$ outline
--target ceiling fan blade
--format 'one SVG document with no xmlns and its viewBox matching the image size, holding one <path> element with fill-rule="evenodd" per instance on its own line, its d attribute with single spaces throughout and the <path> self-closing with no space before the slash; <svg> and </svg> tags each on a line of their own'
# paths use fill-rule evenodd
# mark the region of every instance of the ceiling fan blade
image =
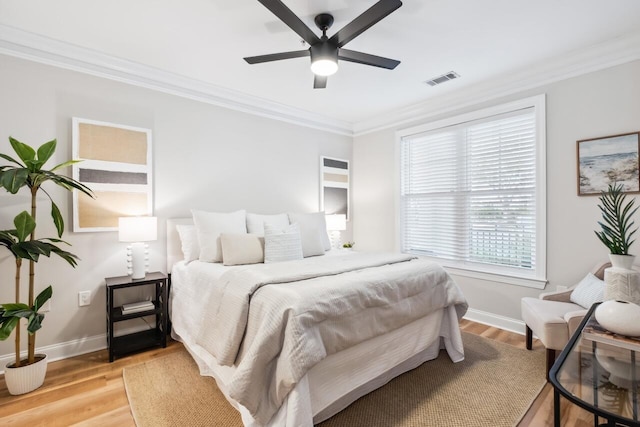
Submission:
<svg viewBox="0 0 640 427">
<path fill-rule="evenodd" d="M 343 46 L 372 26 L 403 5 L 400 0 L 380 0 L 375 4 L 336 33 L 330 38 L 330 42 L 339 47 Z"/>
<path fill-rule="evenodd" d="M 279 0 L 257 0 L 262 4 L 295 32 L 306 42 L 310 45 L 312 45 L 320 41 L 319 37 L 306 25 L 285 5 Z"/>
<path fill-rule="evenodd" d="M 378 56 L 350 50 L 344 49 L 339 50 L 338 58 L 341 60 L 374 66 L 391 70 L 401 63 L 400 61 Z"/>
<path fill-rule="evenodd" d="M 328 76 L 323 76 L 315 75 L 314 78 L 314 89 L 325 88 L 326 88 Z"/>
<path fill-rule="evenodd" d="M 306 57 L 310 56 L 310 52 L 307 48 L 307 50 L 295 51 L 283 52 L 279 53 L 256 56 L 250 57 L 245 57 L 244 59 L 247 63 L 252 64 L 262 63 L 287 59 L 302 57 Z"/>
</svg>

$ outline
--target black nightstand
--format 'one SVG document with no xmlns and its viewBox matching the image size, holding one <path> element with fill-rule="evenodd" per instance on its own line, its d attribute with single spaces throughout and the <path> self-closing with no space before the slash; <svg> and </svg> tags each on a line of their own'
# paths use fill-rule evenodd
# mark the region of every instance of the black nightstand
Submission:
<svg viewBox="0 0 640 427">
<path fill-rule="evenodd" d="M 166 342 L 168 322 L 168 284 L 166 275 L 159 272 L 147 273 L 145 278 L 139 279 L 133 279 L 129 276 L 112 277 L 106 278 L 107 328 L 107 343 L 109 351 L 109 361 L 112 362 L 116 356 L 156 346 L 166 347 Z M 127 314 L 122 314 L 122 307 L 113 307 L 114 291 L 144 285 L 155 285 L 155 299 L 153 300 L 154 308 L 144 311 Z M 155 328 L 120 336 L 114 338 L 114 323 L 141 317 L 155 315 L 156 323 Z"/>
</svg>

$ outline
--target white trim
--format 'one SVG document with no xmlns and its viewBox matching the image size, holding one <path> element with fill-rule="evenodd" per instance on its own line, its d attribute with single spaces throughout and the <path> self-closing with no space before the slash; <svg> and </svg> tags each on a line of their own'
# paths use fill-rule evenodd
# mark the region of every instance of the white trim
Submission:
<svg viewBox="0 0 640 427">
<path fill-rule="evenodd" d="M 131 61 L 102 53 L 2 24 L 0 24 L 0 53 L 129 84 L 243 112 L 342 135 L 353 136 L 353 131 L 351 123 L 296 108 L 172 73 Z"/>
<path fill-rule="evenodd" d="M 544 289 L 547 283 L 546 274 L 546 104 L 546 94 L 540 94 L 534 96 L 473 111 L 395 131 L 395 146 L 396 190 L 396 242 L 397 248 L 402 248 L 403 234 L 401 206 L 400 176 L 401 172 L 400 159 L 400 146 L 402 138 L 413 135 L 479 120 L 506 113 L 530 108 L 534 108 L 536 123 L 536 258 L 536 267 L 531 276 L 521 276 L 516 272 L 512 273 L 507 270 L 493 269 L 489 267 L 485 270 L 472 266 L 466 266 L 459 263 L 436 258 L 433 259 L 442 265 L 453 274 L 496 282 L 539 289 Z"/>
<path fill-rule="evenodd" d="M 444 265 L 445 270 L 452 275 L 457 276 L 468 277 L 492 282 L 503 283 L 518 286 L 540 289 L 545 289 L 547 283 L 547 279 L 540 279 L 520 277 L 511 276 L 506 274 L 502 274 L 491 272 L 486 272 L 461 268 L 453 266 L 448 266 Z M 442 260 L 437 261 L 442 264 Z"/>
<path fill-rule="evenodd" d="M 525 327 L 525 323 L 521 320 L 511 318 L 475 309 L 469 308 L 463 318 L 475 322 L 499 328 L 508 331 L 522 335 L 524 335 Z"/>
<path fill-rule="evenodd" d="M 107 348 L 106 341 L 106 334 L 102 334 L 93 336 L 37 348 L 35 353 L 47 353 L 49 362 L 64 359 L 83 354 L 98 351 Z M 0 373 L 4 373 L 4 367 L 9 363 L 13 363 L 15 359 L 15 353 L 0 355 Z M 21 354 L 26 357 L 26 351 Z"/>
<path fill-rule="evenodd" d="M 423 120 L 463 108 L 542 86 L 551 83 L 640 59 L 640 32 L 632 33 L 554 58 L 544 62 L 489 79 L 425 101 L 353 123 L 328 117 L 175 74 L 71 44 L 9 26 L 0 23 L 0 53 L 121 82 L 264 117 L 347 136 L 358 136 L 384 129 L 405 125 L 413 121 Z"/>
</svg>

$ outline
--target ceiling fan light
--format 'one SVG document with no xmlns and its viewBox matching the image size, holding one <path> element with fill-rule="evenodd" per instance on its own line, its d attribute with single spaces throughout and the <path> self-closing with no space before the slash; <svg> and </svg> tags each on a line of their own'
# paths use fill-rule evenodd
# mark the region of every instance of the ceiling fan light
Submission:
<svg viewBox="0 0 640 427">
<path fill-rule="evenodd" d="M 331 59 L 318 59 L 311 63 L 311 68 L 312 72 L 316 75 L 323 76 L 329 76 L 334 74 L 338 70 L 338 66 L 337 62 Z"/>
</svg>

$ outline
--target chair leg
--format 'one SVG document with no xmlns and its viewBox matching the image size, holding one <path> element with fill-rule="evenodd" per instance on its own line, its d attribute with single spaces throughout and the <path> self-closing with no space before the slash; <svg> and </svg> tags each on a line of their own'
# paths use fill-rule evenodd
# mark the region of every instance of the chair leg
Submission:
<svg viewBox="0 0 640 427">
<path fill-rule="evenodd" d="M 532 330 L 527 326 L 529 325 L 525 325 L 526 327 L 526 346 L 527 350 L 531 350 L 532 348 Z"/>
<path fill-rule="evenodd" d="M 546 377 L 548 382 L 549 380 L 549 373 L 551 368 L 555 361 L 556 357 L 556 351 L 552 349 L 547 349 L 546 352 Z"/>
</svg>

